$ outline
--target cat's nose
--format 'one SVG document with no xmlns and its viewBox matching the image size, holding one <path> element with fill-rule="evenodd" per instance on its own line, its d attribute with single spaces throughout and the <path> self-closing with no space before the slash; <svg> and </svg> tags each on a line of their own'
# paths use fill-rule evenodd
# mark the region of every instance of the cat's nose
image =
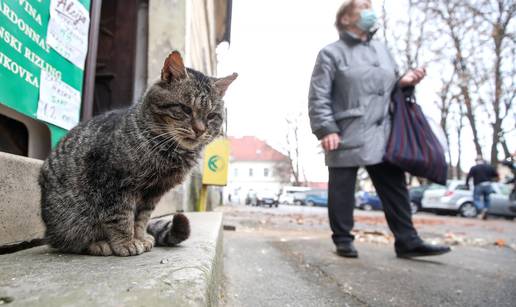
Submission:
<svg viewBox="0 0 516 307">
<path fill-rule="evenodd" d="M 206 128 L 205 124 L 201 121 L 195 120 L 192 125 L 192 127 L 195 133 L 196 137 L 198 137 L 202 135 L 206 130 Z"/>
</svg>

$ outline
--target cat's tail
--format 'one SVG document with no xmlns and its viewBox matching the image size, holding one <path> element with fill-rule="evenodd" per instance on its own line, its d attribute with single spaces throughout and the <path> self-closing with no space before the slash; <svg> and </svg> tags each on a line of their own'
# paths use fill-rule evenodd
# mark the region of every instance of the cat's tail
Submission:
<svg viewBox="0 0 516 307">
<path fill-rule="evenodd" d="M 155 246 L 172 246 L 176 245 L 185 240 L 189 238 L 190 232 L 190 226 L 188 218 L 184 215 L 180 213 L 174 215 L 173 220 L 166 220 L 162 219 L 156 220 L 151 220 L 148 224 L 147 228 L 147 232 L 155 238 Z"/>
</svg>

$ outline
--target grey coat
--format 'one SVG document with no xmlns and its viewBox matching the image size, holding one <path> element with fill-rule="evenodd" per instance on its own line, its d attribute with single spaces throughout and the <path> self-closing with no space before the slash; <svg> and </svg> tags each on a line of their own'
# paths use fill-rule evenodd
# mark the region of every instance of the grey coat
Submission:
<svg viewBox="0 0 516 307">
<path fill-rule="evenodd" d="M 399 75 L 397 66 L 390 53 L 384 44 L 375 40 L 361 41 L 351 33 L 343 32 L 339 40 L 323 48 L 318 55 L 311 80 L 309 95 L 309 114 L 312 132 L 320 139 L 331 133 L 339 133 L 341 140 L 338 150 L 325 153 L 325 158 L 327 167 L 347 167 L 371 165 L 382 162 L 390 130 L 391 122 L 389 111 L 390 101 L 390 95 L 395 85 Z"/>
</svg>

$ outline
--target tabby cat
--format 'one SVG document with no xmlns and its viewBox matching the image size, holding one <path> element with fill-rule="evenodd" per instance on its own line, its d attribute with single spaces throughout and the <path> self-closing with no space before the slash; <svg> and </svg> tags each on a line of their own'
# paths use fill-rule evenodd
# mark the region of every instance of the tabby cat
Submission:
<svg viewBox="0 0 516 307">
<path fill-rule="evenodd" d="M 46 227 L 46 240 L 53 247 L 65 252 L 107 256 L 111 255 L 124 256 L 137 255 L 151 250 L 154 245 L 172 246 L 188 238 L 190 231 L 189 221 L 183 214 L 176 214 L 171 221 L 149 221 L 152 212 L 162 195 L 183 181 L 197 161 L 204 146 L 220 135 L 224 118 L 223 96 L 227 88 L 236 79 L 237 74 L 218 79 L 208 77 L 197 71 L 185 67 L 181 55 L 175 50 L 165 60 L 160 79 L 148 89 L 141 101 L 128 109 L 113 111 L 96 117 L 75 127 L 62 139 L 43 164 L 39 178 L 41 189 L 41 214 Z"/>
</svg>

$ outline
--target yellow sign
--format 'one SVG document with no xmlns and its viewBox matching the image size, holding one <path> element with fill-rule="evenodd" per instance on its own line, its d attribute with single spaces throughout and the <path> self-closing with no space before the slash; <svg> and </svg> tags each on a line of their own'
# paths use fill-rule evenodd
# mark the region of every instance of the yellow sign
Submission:
<svg viewBox="0 0 516 307">
<path fill-rule="evenodd" d="M 202 182 L 205 185 L 216 185 L 223 186 L 227 185 L 228 170 L 229 164 L 229 141 L 226 139 L 217 139 L 211 143 L 206 147 L 204 159 L 204 164 Z"/>
</svg>

